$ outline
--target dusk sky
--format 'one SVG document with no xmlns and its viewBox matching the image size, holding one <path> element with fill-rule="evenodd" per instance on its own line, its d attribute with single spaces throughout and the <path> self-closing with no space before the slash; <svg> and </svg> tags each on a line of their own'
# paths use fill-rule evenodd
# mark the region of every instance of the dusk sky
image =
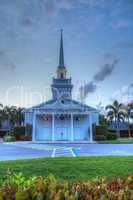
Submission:
<svg viewBox="0 0 133 200">
<path fill-rule="evenodd" d="M 73 96 L 75 99 L 79 99 L 79 90 L 81 86 L 85 88 L 85 103 L 91 106 L 103 106 L 111 102 L 115 99 L 126 103 L 133 100 L 133 0 L 0 0 L 0 103 L 27 107 L 41 102 L 51 98 L 50 84 L 52 83 L 52 78 L 56 73 L 56 69 L 58 65 L 59 53 L 60 29 L 63 28 L 65 63 L 74 85 Z"/>
</svg>

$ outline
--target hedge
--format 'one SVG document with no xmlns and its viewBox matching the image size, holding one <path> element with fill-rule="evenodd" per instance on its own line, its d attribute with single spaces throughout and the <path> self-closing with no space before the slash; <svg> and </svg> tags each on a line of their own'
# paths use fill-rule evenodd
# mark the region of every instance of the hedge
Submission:
<svg viewBox="0 0 133 200">
<path fill-rule="evenodd" d="M 11 132 L 12 132 L 12 133 L 16 138 L 17 140 L 17 136 L 19 139 L 20 136 L 24 136 L 25 134 L 25 126 L 17 126 L 13 128 Z"/>
<path fill-rule="evenodd" d="M 113 129 L 109 129 L 105 126 L 99 125 L 101 126 L 97 126 L 95 127 L 94 136 L 94 140 L 98 141 L 105 140 L 113 140 L 117 139 L 116 131 Z"/>
<path fill-rule="evenodd" d="M 95 135 L 94 140 L 99 141 L 107 140 L 107 137 L 104 135 Z"/>
<path fill-rule="evenodd" d="M 32 134 L 32 129 L 31 125 L 26 125 L 26 127 L 24 126 L 18 126 L 13 128 L 11 132 L 11 136 L 12 134 L 16 139 L 17 140 L 24 141 L 31 140 Z"/>
<path fill-rule="evenodd" d="M 107 135 L 107 140 L 116 140 L 117 138 L 117 137 L 116 133 L 108 132 Z"/>
<path fill-rule="evenodd" d="M 95 134 L 98 135 L 106 135 L 107 134 L 107 130 L 106 126 L 105 126 L 99 125 L 101 126 L 96 126 L 95 130 Z"/>
<path fill-rule="evenodd" d="M 35 177 L 35 176 L 28 179 L 25 178 L 21 173 L 17 174 L 13 174 L 8 173 L 5 180 L 1 186 L 0 187 L 0 200 L 133 200 L 133 175 L 129 176 L 124 181 L 117 177 L 111 179 L 103 178 L 96 178 L 95 180 L 84 182 L 76 182 L 71 184 L 65 181 L 63 182 L 58 182 L 51 174 L 47 177 Z"/>
</svg>

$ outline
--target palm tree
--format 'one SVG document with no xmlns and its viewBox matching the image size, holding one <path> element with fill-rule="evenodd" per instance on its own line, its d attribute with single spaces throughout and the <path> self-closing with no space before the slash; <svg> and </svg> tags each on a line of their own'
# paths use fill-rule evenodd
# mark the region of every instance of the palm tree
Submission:
<svg viewBox="0 0 133 200">
<path fill-rule="evenodd" d="M 110 112 L 109 110 L 107 114 L 107 118 L 111 124 L 112 122 L 114 117 L 113 112 L 111 109 Z"/>
<path fill-rule="evenodd" d="M 12 106 L 8 107 L 10 106 L 5 106 L 3 110 L 3 119 L 8 121 L 14 126 L 16 123 L 17 119 L 16 118 L 17 108 L 14 106 Z"/>
<path fill-rule="evenodd" d="M 133 117 L 133 103 L 130 103 L 125 106 L 126 116 L 128 123 L 128 127 L 129 137 L 131 137 L 130 124 L 130 119 L 132 119 Z"/>
<path fill-rule="evenodd" d="M 24 108 L 22 108 L 18 107 L 18 108 L 15 106 L 5 106 L 4 108 L 2 104 L 0 104 L 0 127 L 1 129 L 2 122 L 6 122 L 9 123 L 10 128 L 11 127 L 24 125 L 24 116 L 23 112 Z"/>
<path fill-rule="evenodd" d="M 118 136 L 120 136 L 119 133 L 119 128 L 118 123 L 121 121 L 125 121 L 125 118 L 126 114 L 123 108 L 123 104 L 118 102 L 119 101 L 115 100 L 112 105 L 108 105 L 106 106 L 106 110 L 108 110 L 107 117 L 113 121 L 114 119 L 115 123 L 115 124 L 117 131 Z"/>
<path fill-rule="evenodd" d="M 2 116 L 3 106 L 4 105 L 0 104 L 0 127 L 1 129 L 2 121 Z"/>
<path fill-rule="evenodd" d="M 24 108 L 22 108 L 18 107 L 18 108 L 15 106 L 9 106 L 11 107 L 5 106 L 4 109 L 3 115 L 4 119 L 9 121 L 13 126 L 20 126 L 24 123 L 24 119 L 23 112 Z"/>
<path fill-rule="evenodd" d="M 23 115 L 24 108 L 18 107 L 16 111 L 16 115 L 17 125 L 19 125 L 20 126 L 24 124 L 24 113 Z"/>
<path fill-rule="evenodd" d="M 131 103 L 130 104 L 131 109 L 130 116 L 131 121 L 133 118 L 133 102 Z"/>
<path fill-rule="evenodd" d="M 4 120 L 7 121 L 5 120 L 10 121 L 11 113 L 10 107 L 9 106 L 5 106 L 3 109 L 3 120 Z"/>
</svg>

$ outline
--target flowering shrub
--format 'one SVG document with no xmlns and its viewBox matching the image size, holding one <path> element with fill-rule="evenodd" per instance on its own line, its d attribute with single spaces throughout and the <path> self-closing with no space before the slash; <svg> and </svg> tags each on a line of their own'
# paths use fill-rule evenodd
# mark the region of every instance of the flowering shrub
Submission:
<svg viewBox="0 0 133 200">
<path fill-rule="evenodd" d="M 41 177 L 34 177 L 27 179 L 20 173 L 18 174 L 11 174 L 9 171 L 4 182 L 1 184 L 0 189 L 0 200 L 133 200 L 133 175 L 129 176 L 125 180 L 121 180 L 121 179 L 116 177 L 111 179 L 103 178 L 96 178 L 96 179 L 92 181 L 82 182 L 77 182 L 70 184 L 67 182 L 59 182 L 51 175 L 45 178 L 40 176 Z"/>
</svg>

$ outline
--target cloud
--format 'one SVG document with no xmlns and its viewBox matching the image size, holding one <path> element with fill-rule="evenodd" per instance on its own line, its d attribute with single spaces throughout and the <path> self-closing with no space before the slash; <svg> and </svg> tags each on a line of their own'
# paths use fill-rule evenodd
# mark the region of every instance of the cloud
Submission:
<svg viewBox="0 0 133 200">
<path fill-rule="evenodd" d="M 125 85 L 120 88 L 121 89 L 116 90 L 112 96 L 111 101 L 112 99 L 112 101 L 117 99 L 119 101 L 123 103 L 129 103 L 133 101 L 133 83 L 128 84 L 130 85 Z"/>
<path fill-rule="evenodd" d="M 16 32 L 14 34 L 20 36 L 24 34 L 25 34 L 25 29 L 23 31 L 23 28 L 28 28 L 26 30 L 28 33 L 30 27 L 33 26 L 36 28 L 36 25 L 39 25 L 43 30 L 43 26 L 47 29 L 46 25 L 47 26 L 54 26 L 56 21 L 55 21 L 57 16 L 61 13 L 65 11 L 70 11 L 76 13 L 77 15 L 81 14 L 83 17 L 81 21 L 79 20 L 78 24 L 84 25 L 86 32 L 93 32 L 100 28 L 105 24 L 106 20 L 106 12 L 99 12 L 101 7 L 109 10 L 111 4 L 115 11 L 115 4 L 116 4 L 114 0 L 109 1 L 105 0 L 50 0 L 40 0 L 36 1 L 36 0 L 31 1 L 27 0 L 20 1 L 14 0 L 12 3 L 8 0 L 0 6 L 0 14 L 4 20 L 2 20 L 3 26 L 6 28 L 1 28 L 1 33 L 5 29 L 8 31 L 12 30 L 12 32 Z M 114 21 L 113 24 L 115 26 L 124 26 L 127 24 L 127 20 L 123 19 L 122 20 Z M 64 12 L 60 19 L 57 18 L 57 23 L 59 23 L 58 26 L 60 26 L 60 21 L 62 21 L 62 17 L 63 15 L 63 19 L 65 15 Z M 81 12 L 84 8 L 90 9 L 86 12 Z M 98 12 L 94 12 L 96 8 L 100 8 Z M 8 36 L 11 37 L 11 33 L 8 33 Z M 76 11 L 80 9 L 80 12 Z M 8 26 L 4 26 L 8 23 Z M 75 16 L 78 18 L 79 16 Z M 33 33 L 34 35 L 37 33 Z"/>
<path fill-rule="evenodd" d="M 132 84 L 131 82 L 130 87 L 133 88 L 133 83 Z"/>
<path fill-rule="evenodd" d="M 129 16 L 131 12 L 132 14 L 133 5 L 133 1 L 131 0 L 125 0 L 127 1 L 123 0 L 118 0 L 113 2 L 115 6 L 113 10 L 112 8 L 111 16 L 114 17 L 122 16 L 126 16 L 128 14 Z"/>
<path fill-rule="evenodd" d="M 115 68 L 119 62 L 119 59 L 115 57 L 114 58 L 112 54 L 106 54 L 107 58 L 109 57 L 109 60 L 107 60 L 105 59 L 106 62 L 105 63 L 93 77 L 92 81 L 89 82 L 83 86 L 82 85 L 79 89 L 80 97 L 81 99 L 85 99 L 89 93 L 94 93 L 98 87 L 98 84 L 102 82 L 111 75 Z M 110 59 L 111 57 L 111 61 Z"/>
<path fill-rule="evenodd" d="M 33 24 L 33 20 L 29 17 L 24 17 L 21 23 L 23 25 L 21 26 L 27 27 L 31 27 Z"/>
<path fill-rule="evenodd" d="M 80 90 L 80 97 L 82 98 L 86 97 L 88 93 L 94 93 L 96 91 L 97 87 L 97 85 L 92 81 L 88 83 L 83 86 L 81 86 L 79 90 Z"/>
<path fill-rule="evenodd" d="M 98 14 L 96 15 L 89 15 L 88 19 L 86 20 L 88 21 L 86 27 L 87 31 L 89 32 L 93 32 L 100 28 L 100 26 L 101 28 L 105 21 L 105 15 L 103 14 Z"/>
<path fill-rule="evenodd" d="M 53 15 L 57 14 L 58 10 L 58 8 L 55 0 L 48 0 L 50 1 L 46 0 L 44 0 L 42 1 L 46 14 L 49 16 L 55 16 Z"/>
<path fill-rule="evenodd" d="M 111 62 L 113 63 L 105 63 L 102 67 L 94 76 L 94 80 L 95 82 L 99 82 L 104 81 L 107 77 L 111 75 L 116 65 L 119 61 L 120 60 L 116 58 Z"/>
<path fill-rule="evenodd" d="M 107 4 L 107 0 L 80 0 L 79 1 L 81 4 L 85 4 L 89 6 L 90 7 L 104 7 L 108 5 L 110 5 L 110 4 L 109 0 Z"/>
<path fill-rule="evenodd" d="M 124 49 L 133 48 L 133 41 L 121 41 L 119 42 L 113 46 L 113 48 L 122 49 Z"/>
<path fill-rule="evenodd" d="M 80 5 L 84 5 L 88 7 L 89 8 L 112 8 L 113 12 L 111 13 L 114 13 L 118 15 L 122 15 L 123 13 L 127 12 L 132 9 L 133 4 L 129 1 L 131 0 L 122 1 L 124 0 L 117 0 L 117 3 L 116 0 L 109 0 L 111 1 L 103 0 L 71 0 L 41 0 L 47 3 L 48 2 L 53 3 L 51 4 L 56 4 L 56 7 L 53 7 L 59 10 L 62 9 L 69 10 L 78 7 Z M 125 26 L 127 22 L 125 19 L 122 19 L 118 22 L 117 22 L 119 26 Z"/>
<path fill-rule="evenodd" d="M 56 0 L 57 5 L 58 3 L 59 8 L 62 8 L 68 10 L 72 9 L 74 6 L 74 0 Z"/>
<path fill-rule="evenodd" d="M 128 19 L 119 19 L 117 20 L 112 22 L 111 25 L 112 27 L 117 29 L 122 28 L 126 28 L 132 26 L 132 22 Z"/>
<path fill-rule="evenodd" d="M 5 55 L 5 51 L 1 50 L 0 51 L 0 57 L 3 57 Z"/>
<path fill-rule="evenodd" d="M 105 115 L 106 113 L 105 106 L 101 103 L 103 102 L 99 102 L 96 106 L 97 110 L 98 110 L 101 112 L 99 113 Z"/>
<path fill-rule="evenodd" d="M 107 4 L 105 0 L 76 0 L 78 1 L 72 0 L 42 0 L 42 5 L 44 6 L 45 10 L 46 13 L 50 16 L 54 16 L 59 13 L 62 9 L 65 10 L 70 10 L 76 8 L 80 5 L 84 5 L 89 7 L 90 8 L 99 7 L 103 7 Z"/>
<path fill-rule="evenodd" d="M 6 51 L 2 50 L 0 50 L 0 69 L 3 70 L 11 70 L 11 71 L 15 69 L 16 67 L 15 63 L 13 62 Z"/>
<path fill-rule="evenodd" d="M 75 5 L 73 0 L 43 0 L 40 2 L 42 2 L 41 4 L 45 11 L 46 15 L 50 17 L 54 17 L 59 14 L 59 13 L 62 9 L 67 10 L 71 10 L 74 6 L 75 8 L 76 3 Z"/>
</svg>

